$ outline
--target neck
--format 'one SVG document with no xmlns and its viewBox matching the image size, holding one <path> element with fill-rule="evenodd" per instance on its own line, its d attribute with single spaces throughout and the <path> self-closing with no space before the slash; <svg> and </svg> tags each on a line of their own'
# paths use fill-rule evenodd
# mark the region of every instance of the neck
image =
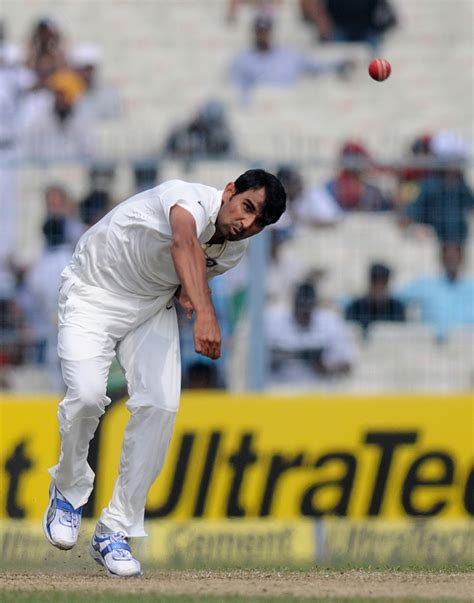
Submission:
<svg viewBox="0 0 474 603">
<path fill-rule="evenodd" d="M 69 106 L 68 108 L 56 108 L 55 110 L 57 118 L 58 118 L 61 123 L 65 122 L 68 117 L 72 114 L 72 110 Z"/>
<path fill-rule="evenodd" d="M 456 272 L 446 272 L 446 277 L 449 282 L 453 283 L 457 281 L 458 279 L 458 273 Z"/>
</svg>

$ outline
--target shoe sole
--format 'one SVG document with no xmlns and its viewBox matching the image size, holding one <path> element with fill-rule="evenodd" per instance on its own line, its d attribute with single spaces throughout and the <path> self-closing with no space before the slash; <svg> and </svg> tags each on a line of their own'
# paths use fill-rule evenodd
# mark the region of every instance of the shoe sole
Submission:
<svg viewBox="0 0 474 603">
<path fill-rule="evenodd" d="M 48 518 L 48 512 L 51 506 L 54 499 L 54 487 L 50 486 L 49 498 L 49 502 L 45 513 L 43 519 L 43 530 L 45 535 L 48 540 L 52 545 L 60 550 L 69 550 L 73 548 L 76 543 L 70 544 L 64 544 L 53 540 L 49 532 L 48 525 L 47 516 Z"/>
<path fill-rule="evenodd" d="M 91 542 L 89 544 L 88 551 L 91 556 L 96 562 L 98 564 L 103 568 L 104 568 L 108 576 L 114 578 L 138 578 L 143 576 L 143 572 L 140 571 L 139 573 L 124 575 L 118 574 L 113 572 L 106 566 L 105 562 L 99 552 L 94 549 Z"/>
</svg>

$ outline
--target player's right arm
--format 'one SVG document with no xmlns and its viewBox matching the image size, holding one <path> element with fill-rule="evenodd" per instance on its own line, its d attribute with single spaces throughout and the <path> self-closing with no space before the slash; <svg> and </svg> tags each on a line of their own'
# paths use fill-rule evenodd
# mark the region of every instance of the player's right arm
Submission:
<svg viewBox="0 0 474 603">
<path fill-rule="evenodd" d="M 212 303 L 207 278 L 205 256 L 196 234 L 196 223 L 191 213 L 178 205 L 174 205 L 170 211 L 170 222 L 172 233 L 171 253 L 175 268 L 184 289 L 193 307 L 196 317 L 194 328 L 194 342 L 196 352 L 200 353 L 213 359 L 220 358 L 221 338 L 220 330 Z"/>
</svg>

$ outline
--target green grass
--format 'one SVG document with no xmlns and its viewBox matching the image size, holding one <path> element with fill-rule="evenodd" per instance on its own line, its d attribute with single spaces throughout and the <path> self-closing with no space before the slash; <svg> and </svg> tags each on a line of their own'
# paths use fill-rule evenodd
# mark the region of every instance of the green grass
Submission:
<svg viewBox="0 0 474 603">
<path fill-rule="evenodd" d="M 26 592 L 0 591 L 0 599 L 2 603 L 110 603 L 111 599 L 115 603 L 251 603 L 255 602 L 268 603 L 421 603 L 424 599 L 412 598 L 385 598 L 381 599 L 367 598 L 318 598 L 284 597 L 226 596 L 198 595 L 194 596 L 146 594 L 128 594 L 106 593 L 94 595 L 90 592 L 84 593 L 78 592 L 70 593 L 45 591 Z M 459 603 L 459 600 L 449 599 L 436 599 L 436 603 Z"/>
<path fill-rule="evenodd" d="M 399 565 L 345 562 L 327 563 L 323 565 L 303 564 L 296 566 L 262 564 L 256 565 L 235 564 L 231 566 L 227 564 L 192 564 L 179 566 L 168 564 L 163 564 L 158 568 L 153 564 L 145 562 L 142 566 L 146 576 L 153 574 L 156 570 L 176 572 L 189 571 L 221 571 L 226 572 L 259 570 L 264 571 L 284 573 L 329 572 L 360 570 L 365 571 L 443 573 L 450 572 L 465 573 L 474 571 L 474 563 L 457 564 L 453 563 L 440 563 L 431 565 L 424 563 L 407 563 Z M 66 575 L 81 572 L 88 574 L 94 574 L 98 571 L 98 566 L 86 556 L 80 559 L 74 557 L 70 559 L 54 556 L 53 550 L 53 557 L 35 561 L 29 560 L 25 562 L 0 560 L 0 572 L 25 572 L 60 573 Z"/>
</svg>

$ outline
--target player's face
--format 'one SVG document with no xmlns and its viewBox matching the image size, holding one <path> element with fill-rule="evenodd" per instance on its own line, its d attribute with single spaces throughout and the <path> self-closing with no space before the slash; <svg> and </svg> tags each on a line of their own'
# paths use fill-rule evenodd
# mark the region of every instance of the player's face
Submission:
<svg viewBox="0 0 474 603">
<path fill-rule="evenodd" d="M 265 204 L 265 188 L 250 189 L 241 193 L 236 194 L 234 184 L 230 183 L 226 187 L 224 191 L 221 208 L 218 215 L 216 223 L 216 235 L 232 241 L 241 240 L 245 239 L 259 233 L 264 227 L 260 220 L 263 208 Z"/>
</svg>

